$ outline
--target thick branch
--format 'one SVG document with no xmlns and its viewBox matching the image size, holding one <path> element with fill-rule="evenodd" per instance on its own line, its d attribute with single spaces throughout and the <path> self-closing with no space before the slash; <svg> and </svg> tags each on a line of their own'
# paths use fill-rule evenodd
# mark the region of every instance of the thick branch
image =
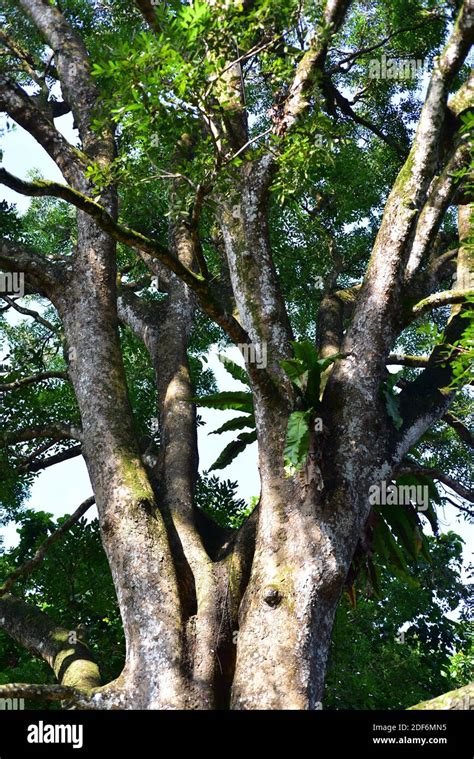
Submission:
<svg viewBox="0 0 474 759">
<path fill-rule="evenodd" d="M 412 309 L 413 316 L 418 317 L 427 312 L 440 307 L 455 304 L 461 304 L 474 297 L 474 290 L 469 290 L 465 291 L 459 290 L 450 290 L 437 293 L 435 293 L 416 304 Z"/>
<path fill-rule="evenodd" d="M 351 0 L 327 0 L 321 28 L 316 31 L 310 46 L 297 67 L 295 77 L 292 84 L 281 116 L 276 123 L 276 133 L 283 134 L 288 131 L 309 107 L 311 91 L 318 75 L 322 75 L 331 36 L 340 28 Z"/>
<path fill-rule="evenodd" d="M 466 0 L 463 4 L 453 31 L 443 52 L 435 64 L 413 145 L 408 158 L 395 183 L 386 205 L 382 223 L 374 246 L 369 265 L 352 323 L 347 332 L 343 347 L 344 353 L 359 355 L 363 354 L 363 364 L 358 370 L 366 377 L 367 392 L 377 393 L 378 380 L 386 354 L 396 335 L 400 305 L 401 273 L 405 265 L 416 222 L 425 203 L 428 191 L 438 165 L 439 144 L 445 117 L 448 92 L 454 77 L 460 69 L 469 50 L 474 30 L 474 9 L 471 0 Z M 341 365 L 340 372 L 346 371 Z"/>
<path fill-rule="evenodd" d="M 70 701 L 74 703 L 84 703 L 85 699 L 84 692 L 76 688 L 68 686 L 53 684 L 40 684 L 12 683 L 10 684 L 0 685 L 0 699 L 17 698 L 34 701 Z"/>
<path fill-rule="evenodd" d="M 30 281 L 48 294 L 55 285 L 59 277 L 59 267 L 44 257 L 3 237 L 0 240 L 0 267 L 7 271 L 25 273 Z"/>
<path fill-rule="evenodd" d="M 82 440 L 82 434 L 80 430 L 70 425 L 54 423 L 41 427 L 34 427 L 12 432 L 4 431 L 0 432 L 0 443 L 4 445 L 13 445 L 21 442 L 25 442 L 33 440 L 37 438 L 46 438 L 58 441 L 66 439 Z"/>
<path fill-rule="evenodd" d="M 474 701 L 474 684 L 472 683 L 461 688 L 448 692 L 430 700 L 422 702 L 414 706 L 410 707 L 410 710 L 470 710 Z"/>
<path fill-rule="evenodd" d="M 78 639 L 76 632 L 59 627 L 51 618 L 37 608 L 13 596 L 8 594 L 0 597 L 0 627 L 20 645 L 47 662 L 53 670 L 60 684 L 89 692 L 100 685 L 100 673 L 86 645 Z"/>
<path fill-rule="evenodd" d="M 426 368 L 430 359 L 430 356 L 423 356 L 400 354 L 390 354 L 387 360 L 387 365 L 399 365 L 408 367 L 413 368 Z"/>
<path fill-rule="evenodd" d="M 66 179 L 74 186 L 78 188 L 83 188 L 84 182 L 82 173 L 87 165 L 85 156 L 77 149 L 71 146 L 68 142 L 54 126 L 52 111 L 48 112 L 47 107 L 41 108 L 39 104 L 39 98 L 30 96 L 17 84 L 9 81 L 7 77 L 0 74 L 0 110 L 7 112 L 14 120 L 34 137 L 56 163 Z"/>
<path fill-rule="evenodd" d="M 156 13 L 156 3 L 152 3 L 151 0 L 135 0 L 136 5 L 152 30 L 158 34 L 162 31 L 161 30 Z"/>
<path fill-rule="evenodd" d="M 18 472 L 38 472 L 58 464 L 76 457 L 82 455 L 82 445 L 77 445 L 62 451 L 45 459 L 37 460 L 25 463 L 21 463 L 18 468 Z"/>
<path fill-rule="evenodd" d="M 397 474 L 401 475 L 406 474 L 422 474 L 440 482 L 452 490 L 465 500 L 474 503 L 474 492 L 444 473 L 440 469 L 429 467 L 425 467 L 411 462 L 408 465 L 404 464 L 397 468 Z"/>
<path fill-rule="evenodd" d="M 30 17 L 55 54 L 56 67 L 61 80 L 62 90 L 65 98 L 71 105 L 75 121 L 78 125 L 85 153 L 100 163 L 108 163 L 113 160 L 114 144 L 111 131 L 107 129 L 103 131 L 96 130 L 93 123 L 99 101 L 99 93 L 90 75 L 90 66 L 87 51 L 83 42 L 66 20 L 57 5 L 43 0 L 18 0 L 21 6 Z"/>
</svg>

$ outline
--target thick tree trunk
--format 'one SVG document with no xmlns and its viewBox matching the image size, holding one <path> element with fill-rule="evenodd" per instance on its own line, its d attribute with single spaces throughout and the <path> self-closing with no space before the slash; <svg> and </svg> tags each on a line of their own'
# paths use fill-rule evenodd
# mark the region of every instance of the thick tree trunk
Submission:
<svg viewBox="0 0 474 759">
<path fill-rule="evenodd" d="M 142 463 L 133 427 L 124 374 L 117 326 L 114 245 L 91 221 L 80 214 L 78 219 L 79 233 L 77 260 L 68 285 L 60 296 L 59 307 L 69 348 L 69 369 L 81 413 L 83 433 L 83 451 L 97 502 L 103 544 L 111 567 L 124 627 L 126 642 L 126 665 L 119 680 L 111 689 L 117 706 L 139 708 L 185 708 L 189 696 L 181 667 L 183 643 L 181 629 L 180 601 L 174 564 L 164 523 L 155 503 L 155 496 Z"/>
</svg>

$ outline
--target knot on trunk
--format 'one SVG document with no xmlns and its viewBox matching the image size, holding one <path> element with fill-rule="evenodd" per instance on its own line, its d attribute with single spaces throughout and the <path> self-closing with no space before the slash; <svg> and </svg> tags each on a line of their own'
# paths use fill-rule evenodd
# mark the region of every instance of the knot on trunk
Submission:
<svg viewBox="0 0 474 759">
<path fill-rule="evenodd" d="M 283 599 L 283 597 L 279 590 L 274 587 L 267 587 L 264 592 L 264 600 L 266 604 L 273 608 L 277 607 Z"/>
</svg>

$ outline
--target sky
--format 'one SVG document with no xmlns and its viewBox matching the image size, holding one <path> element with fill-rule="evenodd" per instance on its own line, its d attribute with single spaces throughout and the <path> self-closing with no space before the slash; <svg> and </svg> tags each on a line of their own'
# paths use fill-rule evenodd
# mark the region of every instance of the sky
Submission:
<svg viewBox="0 0 474 759">
<path fill-rule="evenodd" d="M 81 456 L 44 471 L 38 476 L 33 486 L 27 507 L 47 511 L 56 517 L 74 511 L 92 492 L 85 464 Z M 6 129 L 6 119 L 0 115 L 1 144 L 4 168 L 25 180 L 33 169 L 38 170 L 45 179 L 65 182 L 60 171 L 44 150 L 30 134 L 17 125 L 12 129 Z M 199 412 L 205 424 L 198 430 L 199 440 L 200 471 L 207 470 L 223 449 L 233 439 L 233 433 L 214 435 L 208 434 L 237 413 L 200 408 Z M 230 466 L 218 473 L 221 478 L 238 482 L 237 496 L 247 500 L 259 494 L 260 489 L 257 462 L 257 444 L 253 443 Z M 454 530 L 465 540 L 464 557 L 465 572 L 468 563 L 472 561 L 472 547 L 474 543 L 474 525 L 470 525 L 460 517 L 460 511 L 448 504 L 444 510 L 438 510 L 441 531 Z M 213 345 L 208 356 L 208 367 L 213 370 L 219 390 L 243 389 L 242 385 L 231 378 L 217 358 L 217 350 Z M 16 204 L 22 213 L 29 207 L 30 199 L 0 185 L 0 198 Z M 77 134 L 72 125 L 72 115 L 68 114 L 55 121 L 56 126 L 72 144 L 77 144 Z M 6 548 L 17 543 L 16 527 L 12 524 L 0 530 Z M 225 354 L 243 366 L 242 356 L 237 348 L 229 348 Z M 88 519 L 96 516 L 95 507 L 88 512 Z M 398 371 L 399 367 L 392 367 L 390 371 Z"/>
</svg>

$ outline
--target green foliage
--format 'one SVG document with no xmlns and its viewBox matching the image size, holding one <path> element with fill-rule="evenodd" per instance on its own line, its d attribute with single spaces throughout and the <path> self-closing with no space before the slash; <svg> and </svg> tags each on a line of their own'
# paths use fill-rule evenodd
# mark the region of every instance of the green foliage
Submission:
<svg viewBox="0 0 474 759">
<path fill-rule="evenodd" d="M 225 468 L 249 445 L 257 441 L 253 403 L 253 397 L 251 391 L 225 391 L 193 399 L 199 406 L 221 410 L 233 410 L 246 414 L 227 421 L 220 427 L 209 434 L 222 434 L 226 432 L 249 428 L 251 432 L 241 432 L 236 439 L 230 442 L 212 465 L 209 471 Z M 228 373 L 236 380 L 249 387 L 249 379 L 245 369 L 223 355 L 219 355 L 219 359 Z"/>
<path fill-rule="evenodd" d="M 472 650 L 472 630 L 467 622 L 469 590 L 461 581 L 461 539 L 452 532 L 437 538 L 429 538 L 432 564 L 423 560 L 411 570 L 411 584 L 396 575 L 383 563 L 377 565 L 380 579 L 380 592 L 376 597 L 372 590 L 365 587 L 366 578 L 359 578 L 360 593 L 356 608 L 343 597 L 337 612 L 327 678 L 324 706 L 331 709 L 402 709 L 470 682 L 474 675 Z M 458 619 L 454 621 L 446 615 L 457 608 Z"/>
<path fill-rule="evenodd" d="M 403 419 L 400 415 L 399 402 L 398 394 L 395 390 L 396 384 L 401 376 L 402 372 L 390 374 L 386 381 L 382 385 L 382 394 L 385 400 L 386 408 L 387 412 L 393 423 L 396 429 L 400 429 L 403 423 Z"/>
<path fill-rule="evenodd" d="M 254 508 L 254 503 L 249 505 L 242 499 L 236 498 L 237 482 L 223 481 L 214 476 L 208 477 L 205 473 L 199 477 L 196 488 L 195 501 L 198 508 L 222 527 L 236 529 L 240 527 Z"/>
<path fill-rule="evenodd" d="M 119 675 L 124 663 L 124 644 L 122 627 L 114 589 L 107 558 L 102 548 L 97 520 L 88 521 L 84 517 L 49 549 L 44 559 L 29 576 L 20 578 L 15 585 L 14 593 L 44 611 L 61 626 L 72 631 L 81 626 L 88 644 L 100 663 L 102 674 L 106 682 Z M 54 520 L 49 513 L 27 509 L 18 518 L 19 544 L 14 548 L 7 550 L 0 547 L 0 583 L 18 566 L 31 558 L 42 543 L 68 516 Z M 4 633 L 0 633 L 0 682 L 54 682 L 54 676 L 47 665 L 33 658 L 21 647 L 13 643 Z"/>
<path fill-rule="evenodd" d="M 297 342 L 293 340 L 292 345 L 295 358 L 281 361 L 280 364 L 293 384 L 297 388 L 304 411 L 294 411 L 289 417 L 284 456 L 286 473 L 291 476 L 303 466 L 307 458 L 310 444 L 311 429 L 314 424 L 320 403 L 320 389 L 322 373 L 335 361 L 341 357 L 339 353 L 325 359 L 320 359 L 314 345 L 308 341 Z"/>
</svg>

